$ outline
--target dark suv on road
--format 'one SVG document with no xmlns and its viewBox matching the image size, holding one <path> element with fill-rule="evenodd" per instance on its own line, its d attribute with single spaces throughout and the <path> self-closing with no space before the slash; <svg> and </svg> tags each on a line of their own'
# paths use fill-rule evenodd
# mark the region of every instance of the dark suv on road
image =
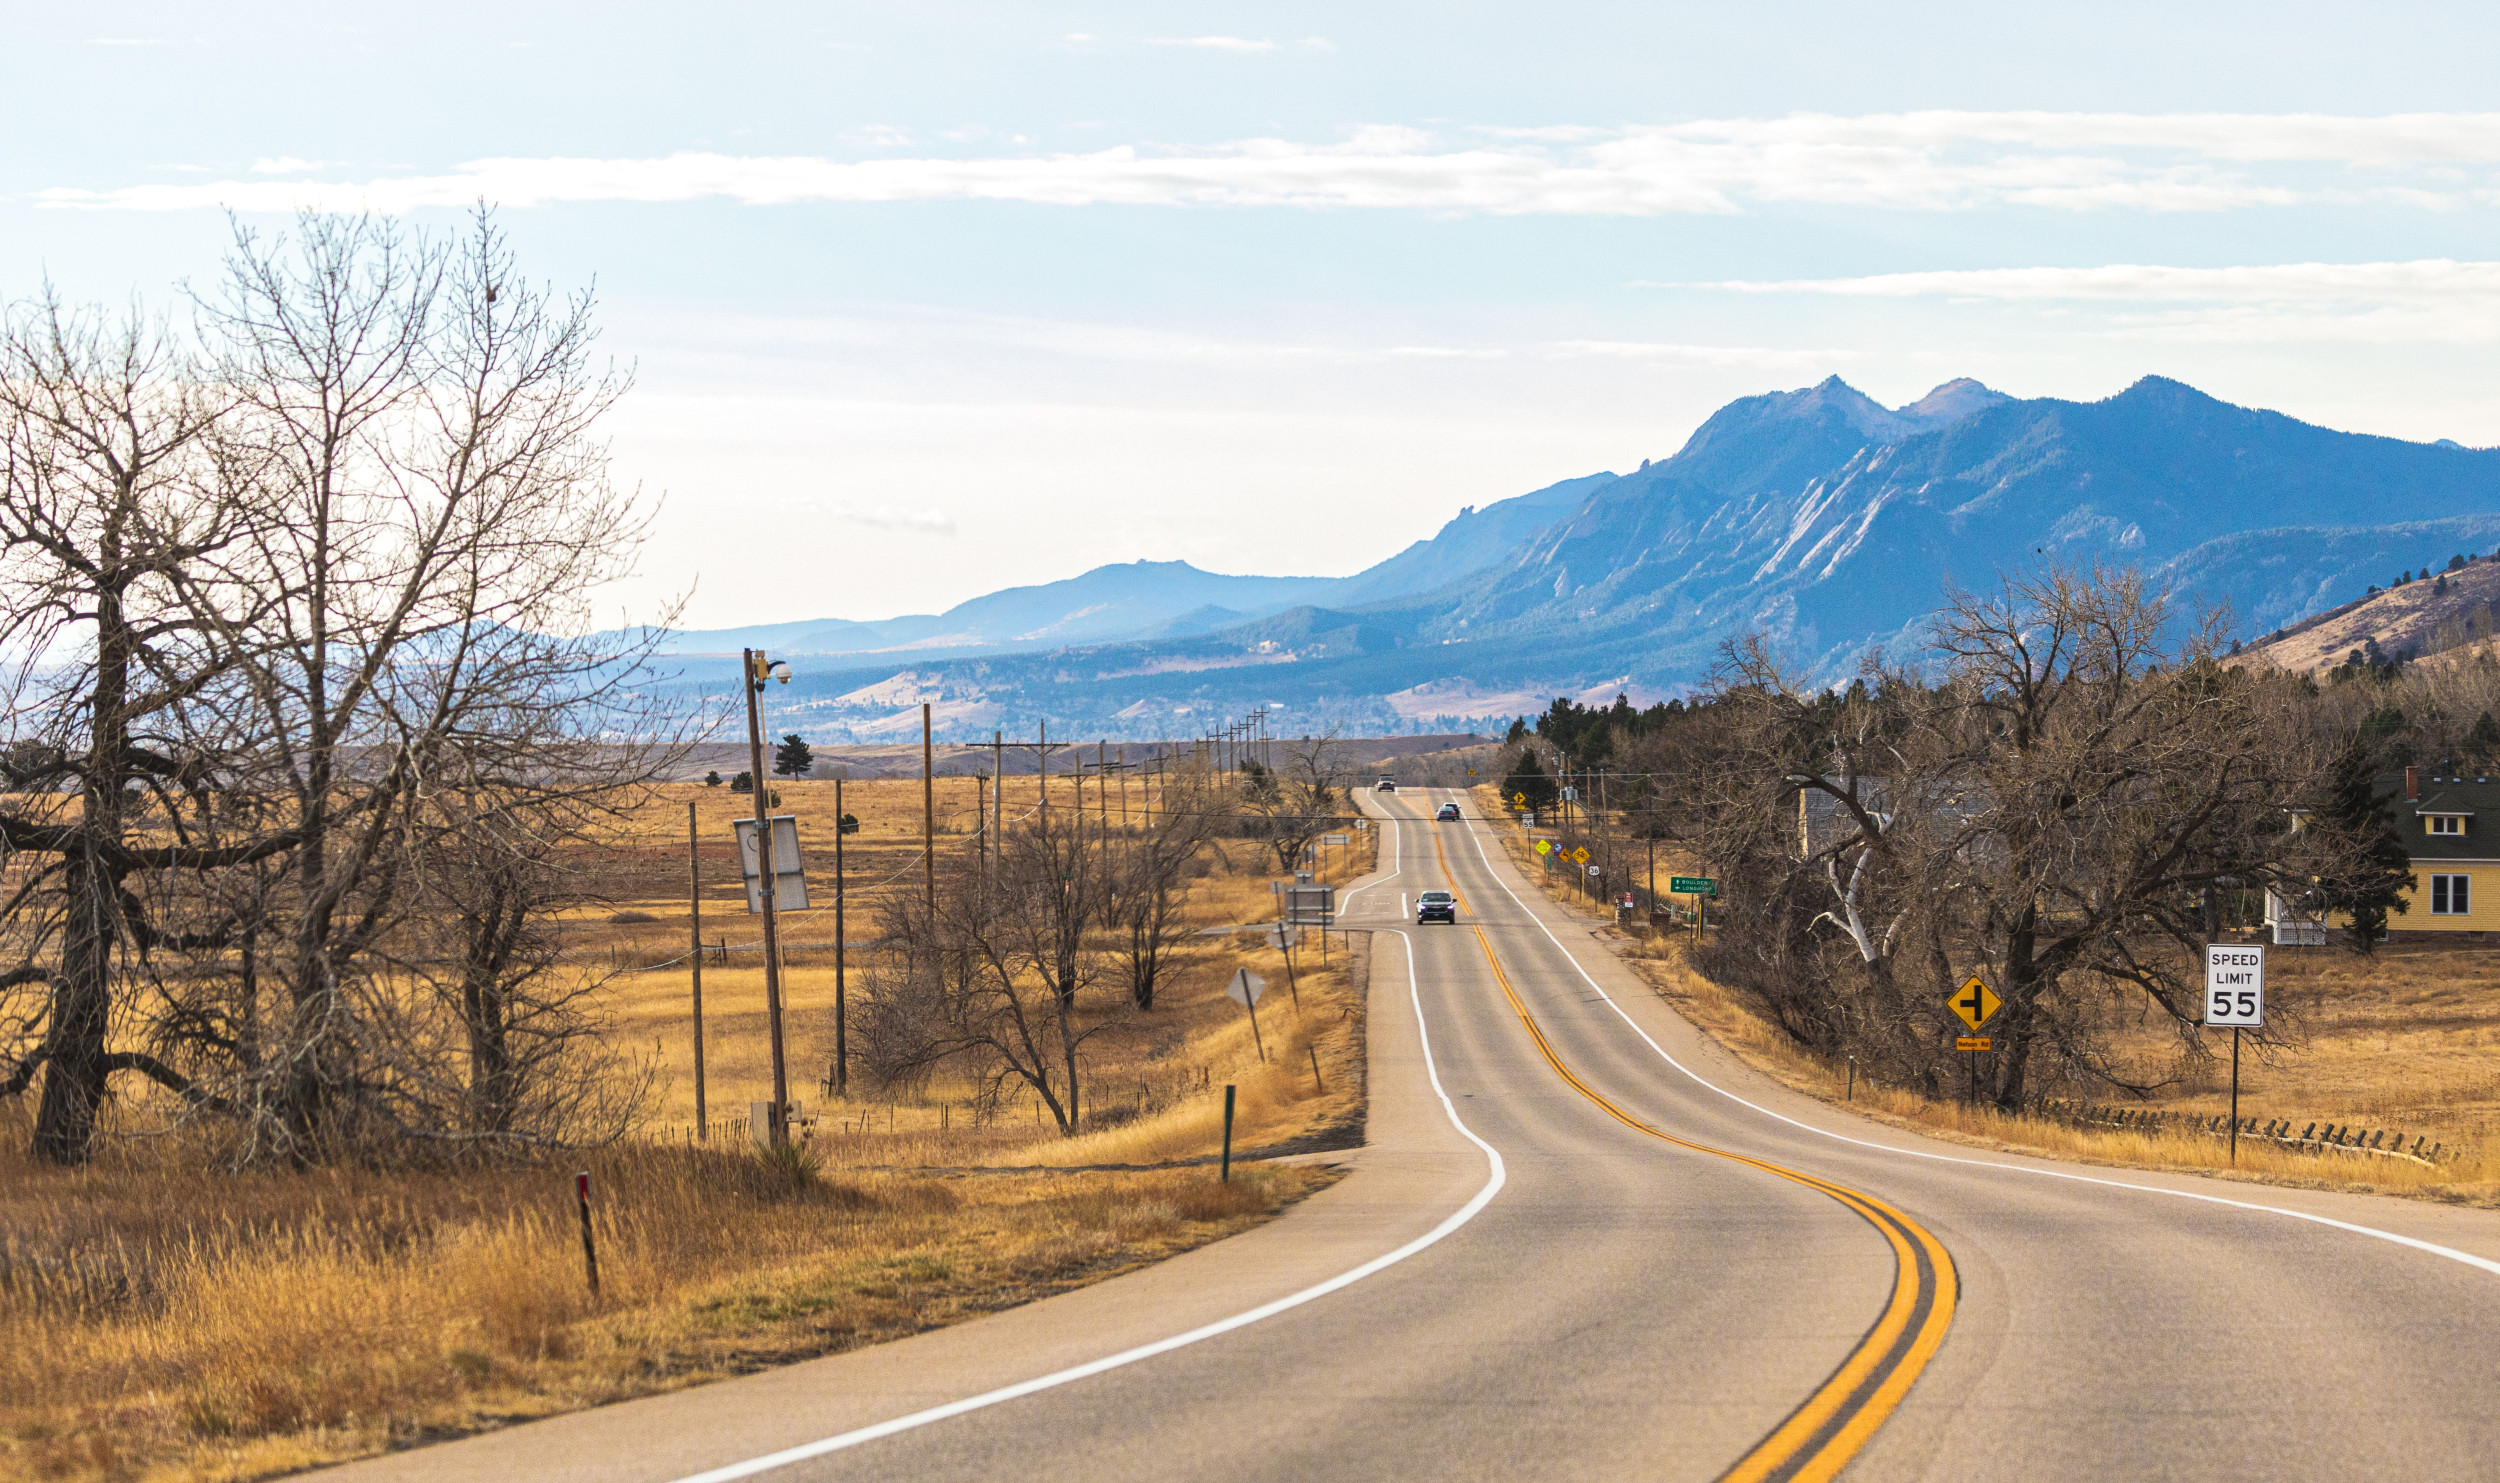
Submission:
<svg viewBox="0 0 2500 1483">
<path fill-rule="evenodd" d="M 1417 920 L 1419 925 L 1431 923 L 1437 921 L 1455 925 L 1456 902 L 1453 893 L 1437 890 L 1428 890 L 1419 895 Z"/>
</svg>

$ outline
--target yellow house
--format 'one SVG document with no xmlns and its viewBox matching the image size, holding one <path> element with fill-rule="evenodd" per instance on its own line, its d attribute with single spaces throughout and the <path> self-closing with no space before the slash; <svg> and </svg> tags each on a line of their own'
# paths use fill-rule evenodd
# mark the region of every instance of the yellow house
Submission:
<svg viewBox="0 0 2500 1483">
<path fill-rule="evenodd" d="M 2402 933 L 2500 931 L 2500 779 L 2424 776 L 2421 768 L 2404 769 L 2402 795 L 2389 804 L 2400 835 L 2405 840 L 2416 880 L 2405 913 L 2389 915 L 2389 928 Z"/>
</svg>

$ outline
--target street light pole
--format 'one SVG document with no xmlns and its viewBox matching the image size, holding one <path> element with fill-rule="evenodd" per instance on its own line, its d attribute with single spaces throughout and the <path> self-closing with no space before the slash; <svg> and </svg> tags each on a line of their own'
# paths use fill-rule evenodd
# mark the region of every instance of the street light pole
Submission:
<svg viewBox="0 0 2500 1483">
<path fill-rule="evenodd" d="M 743 651 L 756 839 L 772 1081 L 772 1114 L 768 1136 L 771 1146 L 782 1147 L 787 1141 L 788 1106 L 776 913 L 776 853 L 769 807 L 760 716 L 760 693 L 778 668 L 786 684 L 787 665 L 770 663 L 764 651 L 750 649 Z"/>
</svg>

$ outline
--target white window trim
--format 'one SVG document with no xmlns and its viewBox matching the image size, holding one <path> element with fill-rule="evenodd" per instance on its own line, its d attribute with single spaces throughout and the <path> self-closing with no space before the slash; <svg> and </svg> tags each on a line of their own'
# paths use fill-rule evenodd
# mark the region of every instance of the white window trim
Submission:
<svg viewBox="0 0 2500 1483">
<path fill-rule="evenodd" d="M 2430 914 L 2442 916 L 2466 916 L 2471 914 L 2471 876 L 2466 874 L 2453 874 L 2441 872 L 2431 874 L 2430 899 Z M 2464 906 L 2456 903 L 2461 895 L 2464 899 Z"/>
</svg>

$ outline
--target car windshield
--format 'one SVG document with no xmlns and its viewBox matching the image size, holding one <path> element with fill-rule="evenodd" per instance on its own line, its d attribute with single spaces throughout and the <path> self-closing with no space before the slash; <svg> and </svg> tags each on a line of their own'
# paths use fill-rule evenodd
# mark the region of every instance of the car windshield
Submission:
<svg viewBox="0 0 2500 1483">
<path fill-rule="evenodd" d="M 1425 891 L 1419 898 L 1420 902 L 1426 904 L 1445 904 L 1450 902 L 1454 899 L 1450 893 L 1438 891 Z"/>
</svg>

